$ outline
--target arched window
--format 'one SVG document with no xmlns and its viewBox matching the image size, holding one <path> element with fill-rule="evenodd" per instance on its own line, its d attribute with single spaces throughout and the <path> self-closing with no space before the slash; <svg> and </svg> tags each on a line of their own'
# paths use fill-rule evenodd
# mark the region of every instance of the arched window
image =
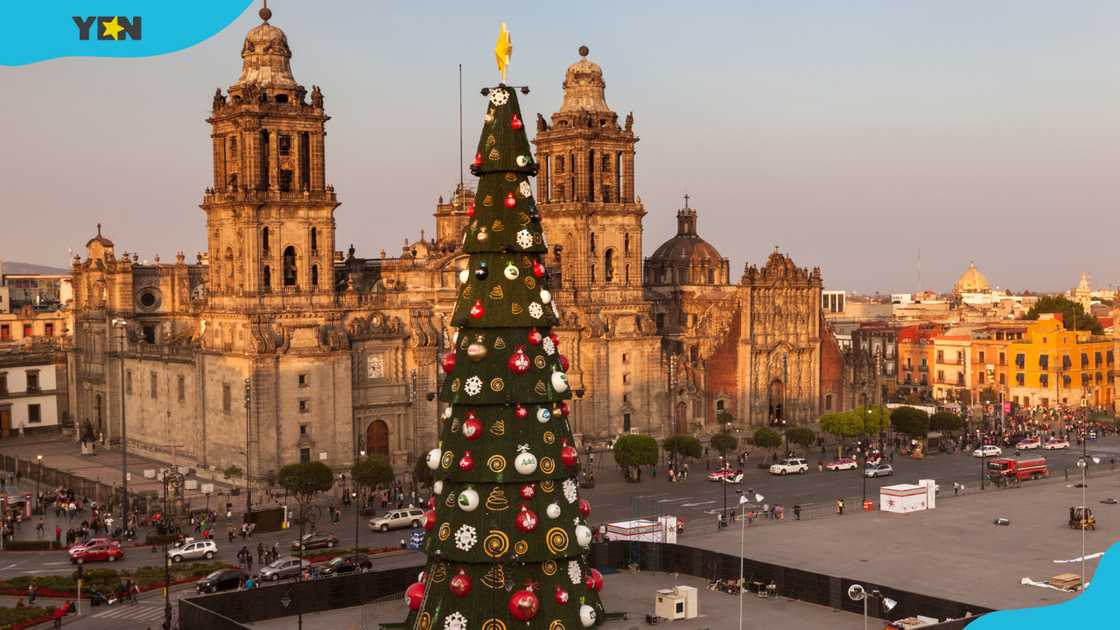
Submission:
<svg viewBox="0 0 1120 630">
<path fill-rule="evenodd" d="M 313 265 L 311 269 L 311 286 L 318 287 L 318 275 L 319 277 L 318 265 Z"/>
<path fill-rule="evenodd" d="M 316 253 L 318 251 L 317 234 L 317 227 L 312 227 L 310 231 L 310 249 L 312 253 Z"/>
<path fill-rule="evenodd" d="M 286 287 L 296 286 L 297 282 L 296 257 L 294 246 L 288 246 L 283 253 L 283 285 Z"/>
<path fill-rule="evenodd" d="M 624 254 L 627 255 L 630 253 L 630 236 L 628 233 L 624 235 Z"/>
<path fill-rule="evenodd" d="M 715 273 L 714 269 L 709 269 L 707 274 L 708 276 L 708 284 L 715 284 Z"/>
<path fill-rule="evenodd" d="M 589 243 L 590 253 L 595 254 L 597 249 L 596 244 L 596 238 L 593 232 L 589 237 Z"/>
<path fill-rule="evenodd" d="M 625 265 L 625 272 L 624 283 L 627 285 L 631 284 L 630 283 L 630 265 L 629 264 Z"/>
<path fill-rule="evenodd" d="M 232 281 L 234 273 L 233 256 L 232 249 L 227 247 L 224 256 L 224 262 L 226 266 L 226 276 L 228 280 Z"/>
<path fill-rule="evenodd" d="M 268 253 L 270 249 L 270 231 L 268 227 L 264 227 L 261 234 L 262 236 L 262 248 L 263 252 Z"/>
<path fill-rule="evenodd" d="M 265 265 L 263 269 L 262 280 L 262 286 L 265 291 L 269 291 L 271 288 L 271 270 L 269 265 Z"/>
<path fill-rule="evenodd" d="M 593 263 L 590 267 L 590 280 L 593 284 L 596 280 L 596 267 Z"/>
<path fill-rule="evenodd" d="M 614 273 L 613 262 L 613 249 L 608 248 L 605 252 L 604 257 L 604 280 L 607 282 L 612 282 Z"/>
</svg>

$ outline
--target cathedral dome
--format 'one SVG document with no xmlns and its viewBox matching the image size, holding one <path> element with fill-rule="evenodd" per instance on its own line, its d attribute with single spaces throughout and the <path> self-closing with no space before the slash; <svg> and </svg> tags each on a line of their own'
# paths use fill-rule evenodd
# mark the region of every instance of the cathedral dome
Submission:
<svg viewBox="0 0 1120 630">
<path fill-rule="evenodd" d="M 728 261 L 720 255 L 717 249 L 697 234 L 697 213 L 695 209 L 686 207 L 677 212 L 678 231 L 676 235 L 665 242 L 645 261 L 650 281 L 657 284 L 714 284 L 718 282 L 727 282 Z"/>
<path fill-rule="evenodd" d="M 978 271 L 974 263 L 970 263 L 969 267 L 959 278 L 954 287 L 954 293 L 960 294 L 967 293 L 981 293 L 990 292 L 990 287 L 986 278 L 982 273 Z"/>
<path fill-rule="evenodd" d="M 264 8 L 261 12 L 263 23 L 250 30 L 245 37 L 242 50 L 243 70 L 235 86 L 239 87 L 251 84 L 262 87 L 296 88 L 297 84 L 292 74 L 290 66 L 291 53 L 285 33 L 280 29 L 267 22 L 272 13 Z"/>
<path fill-rule="evenodd" d="M 605 86 L 602 69 L 599 65 L 587 59 L 590 50 L 585 46 L 581 46 L 579 52 L 581 59 L 569 66 L 563 83 L 564 95 L 559 112 L 574 112 L 578 111 L 597 112 L 611 112 L 605 101 Z"/>
</svg>

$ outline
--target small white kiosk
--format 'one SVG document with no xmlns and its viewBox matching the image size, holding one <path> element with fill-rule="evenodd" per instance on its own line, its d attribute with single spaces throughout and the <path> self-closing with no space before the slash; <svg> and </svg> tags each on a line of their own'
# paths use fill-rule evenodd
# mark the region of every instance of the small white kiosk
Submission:
<svg viewBox="0 0 1120 630">
<path fill-rule="evenodd" d="M 920 480 L 918 484 L 900 484 L 880 487 L 880 510 L 884 512 L 907 513 L 936 508 L 936 483 L 932 480 Z"/>
</svg>

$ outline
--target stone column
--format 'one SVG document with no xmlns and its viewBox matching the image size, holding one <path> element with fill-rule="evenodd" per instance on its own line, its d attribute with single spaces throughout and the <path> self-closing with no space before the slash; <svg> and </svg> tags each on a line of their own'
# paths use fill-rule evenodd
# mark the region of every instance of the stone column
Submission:
<svg viewBox="0 0 1120 630">
<path fill-rule="evenodd" d="M 311 149 L 310 153 L 311 171 L 311 189 L 319 191 L 324 190 L 325 186 L 325 166 L 324 143 L 324 134 L 320 133 L 314 133 L 310 135 Z"/>
<path fill-rule="evenodd" d="M 268 131 L 269 155 L 268 170 L 269 168 L 269 190 L 279 190 L 279 164 L 278 141 L 278 136 L 277 131 Z"/>
<path fill-rule="evenodd" d="M 216 191 L 224 191 L 226 188 L 226 171 L 225 148 L 225 140 L 223 136 L 216 135 L 212 135 L 213 152 L 213 174 L 214 178 L 213 189 Z"/>
</svg>

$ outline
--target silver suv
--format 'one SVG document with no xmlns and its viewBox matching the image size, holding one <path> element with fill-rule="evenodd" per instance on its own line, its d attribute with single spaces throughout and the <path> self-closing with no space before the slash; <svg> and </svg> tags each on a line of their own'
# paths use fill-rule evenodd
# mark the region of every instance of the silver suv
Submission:
<svg viewBox="0 0 1120 630">
<path fill-rule="evenodd" d="M 186 560 L 190 560 L 202 558 L 210 560 L 217 554 L 218 550 L 216 543 L 212 540 L 194 541 L 187 539 L 182 545 L 168 549 L 167 555 L 172 561 L 177 563 Z"/>
<path fill-rule="evenodd" d="M 302 571 L 301 567 L 306 568 L 310 566 L 310 562 L 306 560 L 300 561 L 298 558 L 286 557 L 277 560 L 261 568 L 259 575 L 260 580 L 268 580 L 275 581 L 281 579 L 292 577 L 298 577 Z"/>
<path fill-rule="evenodd" d="M 374 518 L 369 521 L 369 526 L 372 531 L 380 531 L 385 532 L 391 529 L 397 529 L 411 527 L 416 528 L 421 527 L 425 519 L 425 514 L 423 510 L 419 508 L 411 507 L 409 508 L 394 510 L 389 512 L 383 516 Z"/>
</svg>

